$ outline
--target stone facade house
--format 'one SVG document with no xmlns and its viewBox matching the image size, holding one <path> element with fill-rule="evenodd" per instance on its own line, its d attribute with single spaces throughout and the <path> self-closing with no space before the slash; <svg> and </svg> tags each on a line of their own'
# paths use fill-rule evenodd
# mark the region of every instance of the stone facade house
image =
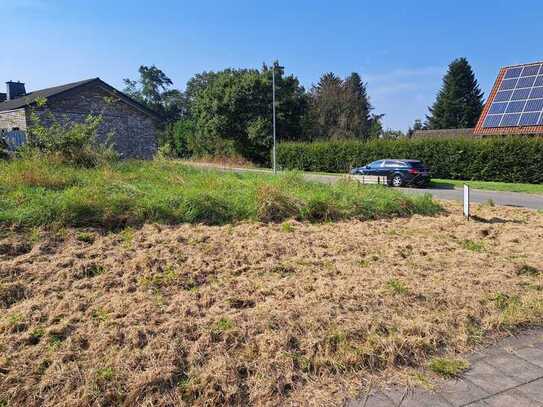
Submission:
<svg viewBox="0 0 543 407">
<path fill-rule="evenodd" d="M 34 118 L 38 118 L 41 124 L 46 125 L 53 123 L 83 122 L 88 115 L 101 115 L 102 123 L 97 135 L 99 141 L 111 141 L 121 158 L 138 158 L 149 159 L 153 157 L 157 149 L 157 127 L 161 121 L 159 115 L 101 80 L 97 78 L 26 93 L 24 84 L 19 82 L 7 82 L 7 93 L 0 93 L 0 136 L 13 146 L 24 142 L 26 132 L 32 124 Z M 44 105 L 38 101 L 46 101 Z"/>
</svg>

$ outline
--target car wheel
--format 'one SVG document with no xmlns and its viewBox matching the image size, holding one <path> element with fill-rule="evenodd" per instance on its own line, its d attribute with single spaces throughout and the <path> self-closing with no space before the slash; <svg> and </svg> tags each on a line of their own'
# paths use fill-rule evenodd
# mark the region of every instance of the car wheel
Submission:
<svg viewBox="0 0 543 407">
<path fill-rule="evenodd" d="M 399 175 L 394 175 L 392 178 L 391 183 L 393 187 L 401 187 L 403 183 L 403 180 L 401 176 Z"/>
</svg>

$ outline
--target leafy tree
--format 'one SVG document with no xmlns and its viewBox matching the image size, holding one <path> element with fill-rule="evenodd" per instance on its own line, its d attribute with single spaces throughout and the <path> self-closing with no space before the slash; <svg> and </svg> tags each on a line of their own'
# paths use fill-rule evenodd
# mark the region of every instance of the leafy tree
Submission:
<svg viewBox="0 0 543 407">
<path fill-rule="evenodd" d="M 416 131 L 423 130 L 424 128 L 424 126 L 421 120 L 420 119 L 416 119 L 414 122 L 413 126 L 409 128 L 407 133 L 407 137 L 412 137 Z"/>
<path fill-rule="evenodd" d="M 464 128 L 471 128 L 475 126 L 483 108 L 483 94 L 480 89 L 472 69 L 466 58 L 460 58 L 453 61 L 449 66 L 448 71 L 443 79 L 443 84 L 432 107 L 429 109 L 430 113 L 427 117 L 426 126 L 431 129 Z"/>
<path fill-rule="evenodd" d="M 214 80 L 220 75 L 212 71 L 204 71 L 204 72 L 196 74 L 187 82 L 184 94 L 187 104 L 187 113 L 190 114 L 193 105 L 199 93 L 206 89 L 210 84 Z M 229 72 L 232 70 L 228 69 L 222 72 Z"/>
<path fill-rule="evenodd" d="M 139 68 L 139 80 L 124 79 L 125 87 L 124 92 L 130 96 L 163 116 L 167 123 L 172 122 L 182 117 L 186 112 L 186 103 L 184 94 L 180 91 L 173 88 L 173 82 L 165 73 L 154 65 L 150 67 L 143 65 Z"/>
<path fill-rule="evenodd" d="M 228 155 L 237 154 L 258 163 L 264 163 L 269 161 L 272 142 L 272 69 L 265 65 L 260 71 L 255 69 L 228 69 L 224 71 L 198 76 L 192 83 L 190 92 L 192 96 L 191 111 L 195 123 L 194 136 L 189 146 L 195 155 L 218 154 Z M 276 61 L 275 65 L 276 85 L 276 97 L 277 135 L 280 140 L 298 140 L 302 134 L 302 119 L 306 109 L 307 99 L 303 88 L 295 76 L 284 76 L 284 70 Z"/>
</svg>

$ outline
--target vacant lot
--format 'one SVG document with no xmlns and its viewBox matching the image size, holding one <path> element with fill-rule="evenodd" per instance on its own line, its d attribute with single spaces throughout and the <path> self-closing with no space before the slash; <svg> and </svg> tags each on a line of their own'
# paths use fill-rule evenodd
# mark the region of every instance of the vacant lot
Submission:
<svg viewBox="0 0 543 407">
<path fill-rule="evenodd" d="M 214 171 L 202 171 L 169 161 L 144 162 L 140 161 L 116 163 L 95 169 L 82 169 L 59 164 L 52 161 L 39 159 L 0 162 L 0 223 L 28 227 L 47 225 L 66 226 L 100 226 L 110 229 L 153 222 L 173 224 L 186 223 L 223 224 L 243 220 L 279 221 L 289 218 L 312 221 L 323 221 L 354 218 L 364 219 L 437 213 L 440 209 L 429 196 L 414 198 L 383 188 L 364 188 L 354 182 L 343 182 L 334 186 L 320 185 L 303 181 L 301 176 L 291 172 L 277 177 L 256 174 L 226 174 Z"/>
<path fill-rule="evenodd" d="M 100 229 L 61 229 L 45 232 L 35 229 L 22 233 L 5 230 L 0 246 L 0 405 L 51 406 L 56 405 L 280 405 L 291 404 L 334 405 L 372 381 L 374 386 L 385 380 L 414 383 L 431 379 L 418 372 L 434 354 L 446 355 L 469 349 L 488 337 L 502 334 L 522 325 L 543 324 L 543 216 L 535 211 L 485 207 L 476 209 L 479 220 L 464 222 L 459 206 L 446 206 L 448 212 L 435 216 L 315 224 L 292 221 L 281 224 L 245 223 L 221 226 L 188 225 L 168 226 L 149 224 L 140 229 L 128 229 L 113 233 Z"/>
</svg>

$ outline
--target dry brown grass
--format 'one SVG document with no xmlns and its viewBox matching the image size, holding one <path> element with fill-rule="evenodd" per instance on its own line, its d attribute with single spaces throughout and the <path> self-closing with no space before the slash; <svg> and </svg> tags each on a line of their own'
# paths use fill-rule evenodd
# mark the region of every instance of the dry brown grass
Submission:
<svg viewBox="0 0 543 407">
<path fill-rule="evenodd" d="M 255 168 L 255 164 L 250 161 L 239 155 L 230 155 L 228 156 L 224 155 L 220 156 L 207 156 L 192 158 L 188 161 L 195 163 L 204 164 L 212 164 L 219 165 L 224 167 L 249 168 Z"/>
<path fill-rule="evenodd" d="M 320 225 L 289 222 L 289 227 L 251 223 L 220 227 L 147 225 L 140 230 L 131 230 L 129 243 L 124 233 L 104 235 L 94 230 L 94 240 L 80 239 L 81 231 L 71 230 L 42 238 L 31 250 L 15 250 L 23 244 L 24 235 L 12 235 L 1 241 L 0 264 L 0 401 L 8 406 L 109 405 L 337 405 L 371 381 L 376 385 L 384 381 L 409 381 L 415 368 L 426 366 L 432 356 L 466 351 L 490 336 L 495 336 L 524 325 L 543 324 L 543 215 L 528 210 L 482 207 L 476 211 L 480 221 L 464 222 L 459 206 L 448 206 L 450 213 L 431 218 L 419 217 L 363 222 L 354 221 Z"/>
</svg>

